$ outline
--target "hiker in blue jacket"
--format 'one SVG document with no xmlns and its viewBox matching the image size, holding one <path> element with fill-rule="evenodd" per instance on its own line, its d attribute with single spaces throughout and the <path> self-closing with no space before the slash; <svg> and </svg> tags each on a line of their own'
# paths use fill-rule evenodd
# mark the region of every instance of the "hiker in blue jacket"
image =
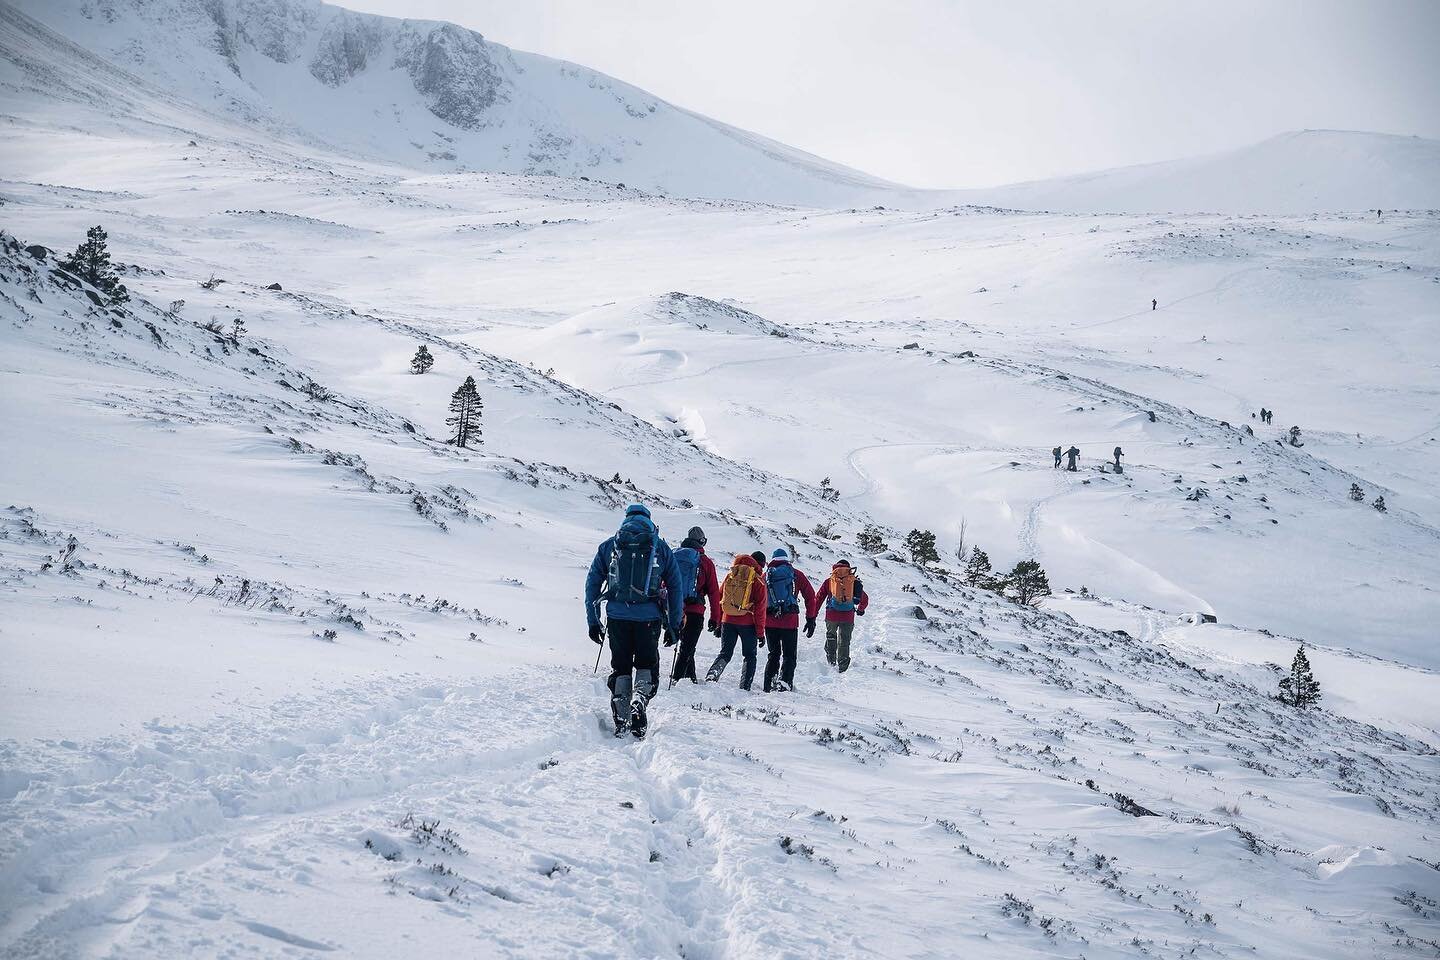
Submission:
<svg viewBox="0 0 1440 960">
<path fill-rule="evenodd" d="M 599 546 L 586 579 L 585 601 L 590 640 L 602 645 L 608 633 L 612 658 L 608 683 L 617 738 L 631 732 L 637 739 L 645 736 L 647 704 L 658 689 L 659 643 L 662 631 L 676 637 L 681 629 L 685 592 L 676 560 L 644 505 L 630 504 L 618 532 Z M 606 626 L 601 626 L 600 601 L 606 602 Z"/>
</svg>

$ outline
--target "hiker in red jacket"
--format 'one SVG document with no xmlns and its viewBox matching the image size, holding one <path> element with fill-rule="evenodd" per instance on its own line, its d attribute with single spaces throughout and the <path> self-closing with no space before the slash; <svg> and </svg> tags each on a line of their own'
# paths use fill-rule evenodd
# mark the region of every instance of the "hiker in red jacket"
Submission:
<svg viewBox="0 0 1440 960">
<path fill-rule="evenodd" d="M 793 690 L 800 621 L 800 597 L 804 599 L 806 636 L 813 636 L 818 608 L 818 600 L 814 589 L 805 575 L 793 567 L 786 549 L 775 549 L 766 571 L 767 603 L 766 617 L 767 657 L 763 685 L 765 692 Z"/>
<path fill-rule="evenodd" d="M 744 663 L 740 688 L 749 691 L 756 669 L 757 643 L 765 643 L 767 593 L 764 574 L 760 564 L 749 554 L 737 554 L 721 586 L 721 604 L 722 616 L 721 651 L 707 674 L 707 682 L 718 681 L 733 656 L 737 639 L 741 644 Z"/>
<path fill-rule="evenodd" d="M 826 641 L 825 646 L 827 661 L 842 673 L 850 666 L 850 645 L 856 616 L 863 616 L 868 605 L 868 597 L 848 560 L 842 559 L 833 566 L 831 574 L 822 586 L 817 596 L 817 605 L 823 601 L 826 611 Z M 814 631 L 807 628 L 807 636 Z"/>
<path fill-rule="evenodd" d="M 720 633 L 721 600 L 719 579 L 712 561 L 705 553 L 706 538 L 702 528 L 695 526 L 690 529 L 681 547 L 694 549 L 699 555 L 695 595 L 686 598 L 684 609 L 685 616 L 671 678 L 671 686 L 683 678 L 698 683 L 695 660 L 695 655 L 699 637 L 703 628 L 718 637 Z M 709 620 L 706 624 L 705 612 L 707 599 L 709 604 Z"/>
</svg>

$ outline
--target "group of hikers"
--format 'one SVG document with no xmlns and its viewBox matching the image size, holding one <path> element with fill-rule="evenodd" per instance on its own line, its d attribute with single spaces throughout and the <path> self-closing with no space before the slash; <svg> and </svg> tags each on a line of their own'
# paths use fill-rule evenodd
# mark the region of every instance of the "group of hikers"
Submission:
<svg viewBox="0 0 1440 960">
<path fill-rule="evenodd" d="M 670 677 L 671 685 L 686 679 L 697 684 L 696 650 L 701 634 L 707 631 L 720 639 L 720 651 L 704 677 L 708 683 L 720 680 L 739 645 L 743 662 L 739 687 L 750 691 L 756 671 L 758 646 L 768 649 L 763 684 L 764 692 L 793 691 L 803 603 L 805 637 L 813 637 L 821 605 L 825 608 L 825 650 L 827 662 L 843 673 L 850 667 L 850 648 L 856 616 L 864 616 L 869 599 L 849 560 L 838 560 L 818 591 L 793 564 L 786 549 L 775 549 L 768 561 L 762 551 L 735 555 L 723 580 L 705 551 L 706 537 L 701 527 L 692 527 L 678 549 L 673 549 L 663 540 L 648 508 L 639 503 L 628 506 L 618 532 L 599 545 L 586 579 L 585 606 L 590 640 L 600 645 L 609 639 L 612 668 L 608 678 L 616 737 L 646 735 L 648 702 L 658 693 L 661 637 L 667 648 L 678 644 Z"/>
<path fill-rule="evenodd" d="M 1060 469 L 1063 456 L 1069 460 L 1064 470 L 1075 473 L 1078 469 L 1078 458 L 1081 450 L 1072 445 L 1069 449 L 1062 452 L 1061 446 L 1057 446 L 1051 451 L 1054 459 L 1054 468 Z M 1124 455 L 1121 447 L 1117 445 L 1114 449 L 1113 456 L 1114 469 L 1116 473 L 1124 472 L 1120 461 Z"/>
<path fill-rule="evenodd" d="M 1259 417 L 1262 423 L 1269 424 L 1273 423 L 1273 413 L 1274 412 L 1262 407 L 1259 412 Z"/>
</svg>

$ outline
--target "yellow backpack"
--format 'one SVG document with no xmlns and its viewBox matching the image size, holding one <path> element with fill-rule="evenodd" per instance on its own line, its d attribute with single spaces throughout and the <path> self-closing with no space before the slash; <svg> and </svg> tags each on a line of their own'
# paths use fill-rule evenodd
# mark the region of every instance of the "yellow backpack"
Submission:
<svg viewBox="0 0 1440 960">
<path fill-rule="evenodd" d="M 722 612 L 729 616 L 743 616 L 751 614 L 753 606 L 752 589 L 757 576 L 755 568 L 745 561 L 751 559 L 746 555 L 737 555 L 722 584 L 721 599 Z"/>
</svg>

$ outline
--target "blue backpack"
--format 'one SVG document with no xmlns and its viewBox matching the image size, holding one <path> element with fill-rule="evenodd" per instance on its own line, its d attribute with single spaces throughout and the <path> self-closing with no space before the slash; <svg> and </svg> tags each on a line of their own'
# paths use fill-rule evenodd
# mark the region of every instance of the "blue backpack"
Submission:
<svg viewBox="0 0 1440 960">
<path fill-rule="evenodd" d="M 655 602 L 660 598 L 661 570 L 657 552 L 658 532 L 652 522 L 642 516 L 630 516 L 624 521 L 616 534 L 610 560 L 606 598 L 610 602 L 630 603 Z"/>
<path fill-rule="evenodd" d="M 783 614 L 799 613 L 795 589 L 795 571 L 789 563 L 781 563 L 768 568 L 766 577 L 767 595 L 767 616 L 777 617 Z"/>
<path fill-rule="evenodd" d="M 682 547 L 673 551 L 680 575 L 680 581 L 685 594 L 683 602 L 687 605 L 693 605 L 701 602 L 699 595 L 698 580 L 700 569 L 700 554 L 698 550 L 688 547 Z"/>
</svg>

